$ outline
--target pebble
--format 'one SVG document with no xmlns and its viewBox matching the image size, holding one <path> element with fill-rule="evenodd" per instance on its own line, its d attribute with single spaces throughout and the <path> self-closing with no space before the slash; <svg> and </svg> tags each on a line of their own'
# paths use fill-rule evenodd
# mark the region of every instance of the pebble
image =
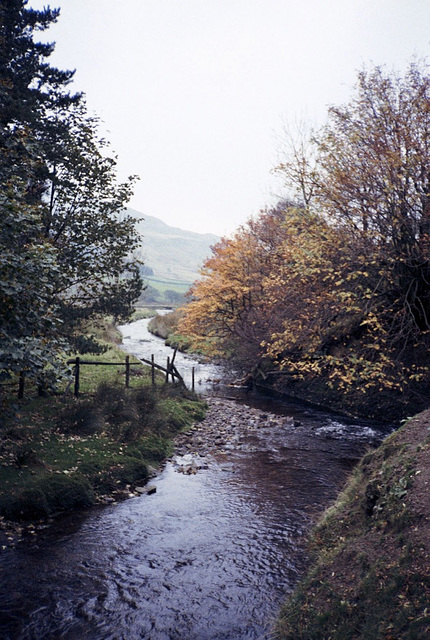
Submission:
<svg viewBox="0 0 430 640">
<path fill-rule="evenodd" d="M 186 432 L 178 435 L 175 440 L 176 467 L 178 472 L 190 474 L 197 470 L 188 470 L 185 466 L 191 464 L 190 460 L 184 462 L 178 461 L 178 457 L 190 455 L 203 458 L 209 454 L 224 454 L 228 451 L 235 450 L 252 449 L 243 439 L 262 428 L 267 428 L 291 426 L 298 426 L 294 418 L 269 414 L 259 409 L 246 405 L 242 405 L 232 400 L 217 398 L 207 398 L 208 408 L 205 419 L 195 425 Z M 200 463 L 196 462 L 197 469 L 201 468 Z"/>
</svg>

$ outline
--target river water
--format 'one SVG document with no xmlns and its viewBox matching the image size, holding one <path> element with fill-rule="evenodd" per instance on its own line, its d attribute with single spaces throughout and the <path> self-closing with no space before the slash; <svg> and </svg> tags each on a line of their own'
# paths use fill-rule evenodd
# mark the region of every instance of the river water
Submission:
<svg viewBox="0 0 430 640">
<path fill-rule="evenodd" d="M 225 427 L 238 421 L 237 416 L 249 415 L 249 424 L 238 446 L 210 455 L 198 462 L 202 467 L 195 476 L 178 473 L 178 461 L 173 458 L 155 480 L 156 494 L 135 497 L 120 504 L 94 508 L 84 513 L 63 516 L 46 530 L 24 540 L 14 549 L 4 549 L 0 557 L 0 637 L 4 640 L 180 640 L 236 640 L 269 638 L 271 625 L 283 599 L 290 592 L 305 566 L 304 536 L 316 514 L 334 499 L 346 476 L 365 449 L 376 444 L 383 435 L 376 425 L 351 422 L 295 404 L 287 405 L 248 397 L 237 401 L 240 412 L 226 410 Z M 146 332 L 146 320 L 122 328 L 125 349 L 148 359 L 158 348 L 165 357 L 164 344 Z M 212 368 L 207 370 L 187 356 L 178 355 L 176 365 L 182 374 L 187 366 L 199 366 L 198 378 L 206 391 L 220 371 Z"/>
<path fill-rule="evenodd" d="M 147 331 L 150 319 L 143 319 L 133 323 L 119 327 L 123 337 L 123 347 L 128 353 L 150 360 L 152 354 L 156 363 L 166 367 L 167 357 L 172 358 L 174 351 L 163 343 L 165 342 Z M 192 372 L 194 368 L 195 386 L 195 392 L 200 393 L 207 392 L 216 387 L 225 374 L 221 367 L 210 363 L 201 362 L 187 354 L 177 351 L 174 363 L 189 389 L 192 384 Z M 160 314 L 165 313 L 161 309 Z"/>
</svg>

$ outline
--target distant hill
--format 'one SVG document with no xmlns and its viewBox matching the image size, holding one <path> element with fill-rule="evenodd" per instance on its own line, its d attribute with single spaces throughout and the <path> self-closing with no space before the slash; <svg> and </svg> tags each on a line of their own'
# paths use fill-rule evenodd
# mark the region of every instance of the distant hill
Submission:
<svg viewBox="0 0 430 640">
<path fill-rule="evenodd" d="M 143 218 L 136 226 L 142 237 L 142 245 L 138 252 L 139 257 L 144 261 L 145 267 L 153 270 L 153 276 L 144 277 L 148 281 L 183 284 L 188 286 L 193 283 L 199 274 L 199 269 L 205 260 L 211 253 L 211 247 L 221 239 L 213 234 L 201 234 L 172 227 L 155 217 L 141 213 L 129 208 L 126 213 L 136 218 Z"/>
</svg>

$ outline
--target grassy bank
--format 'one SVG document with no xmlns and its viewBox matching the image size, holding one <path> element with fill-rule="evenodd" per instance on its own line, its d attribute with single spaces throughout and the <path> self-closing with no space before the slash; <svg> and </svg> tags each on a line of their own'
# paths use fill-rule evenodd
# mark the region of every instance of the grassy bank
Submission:
<svg viewBox="0 0 430 640">
<path fill-rule="evenodd" d="M 172 312 L 162 315 L 157 315 L 149 321 L 148 330 L 155 335 L 165 340 L 165 342 L 173 348 L 177 348 L 181 351 L 188 351 L 190 344 L 190 340 L 186 337 L 181 335 L 176 332 L 179 321 L 183 313 L 181 309 L 177 309 Z"/>
<path fill-rule="evenodd" d="M 174 435 L 204 417 L 205 405 L 194 394 L 173 384 L 164 385 L 164 377 L 159 378 L 155 387 L 151 386 L 151 371 L 145 367 L 133 367 L 129 390 L 124 387 L 124 366 L 125 354 L 112 344 L 104 354 L 91 356 L 91 360 L 118 362 L 118 366 L 82 366 L 80 398 L 75 398 L 64 386 L 57 393 L 46 397 L 38 397 L 34 389 L 28 388 L 24 399 L 15 403 L 15 410 L 6 419 L 0 435 L 0 515 L 4 530 L 10 522 L 27 523 L 46 519 L 60 511 L 86 507 L 99 502 L 108 502 L 128 494 L 138 486 L 144 485 L 152 472 L 171 452 Z"/>
<path fill-rule="evenodd" d="M 429 526 L 430 500 L 428 491 L 430 483 L 430 411 L 426 411 L 411 420 L 385 440 L 379 448 L 364 457 L 334 506 L 327 511 L 310 538 L 311 566 L 307 574 L 283 608 L 275 636 L 280 640 L 423 640 L 430 637 L 430 545 Z"/>
</svg>

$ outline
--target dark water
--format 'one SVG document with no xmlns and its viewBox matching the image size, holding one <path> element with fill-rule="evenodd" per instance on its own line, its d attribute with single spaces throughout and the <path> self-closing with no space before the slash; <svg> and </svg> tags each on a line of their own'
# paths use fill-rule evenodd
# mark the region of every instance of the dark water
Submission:
<svg viewBox="0 0 430 640">
<path fill-rule="evenodd" d="M 232 640 L 269 638 L 271 624 L 285 595 L 292 589 L 304 566 L 303 536 L 315 515 L 334 498 L 356 460 L 370 444 L 374 444 L 382 435 L 372 426 L 346 423 L 332 416 L 310 411 L 297 405 L 283 406 L 271 404 L 271 410 L 292 415 L 301 421 L 299 426 L 279 426 L 252 431 L 243 439 L 241 447 L 206 459 L 207 467 L 191 477 L 178 473 L 173 460 L 155 480 L 157 491 L 154 495 L 133 498 L 123 503 L 61 518 L 51 528 L 0 555 L 0 639 L 180 640 Z"/>
</svg>

